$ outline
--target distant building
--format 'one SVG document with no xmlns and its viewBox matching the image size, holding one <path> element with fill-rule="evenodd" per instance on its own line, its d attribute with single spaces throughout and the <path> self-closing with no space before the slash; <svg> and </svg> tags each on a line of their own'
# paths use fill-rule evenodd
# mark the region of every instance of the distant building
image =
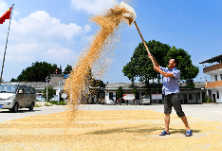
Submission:
<svg viewBox="0 0 222 151">
<path fill-rule="evenodd" d="M 182 103 L 188 104 L 200 104 L 204 102 L 204 97 L 206 93 L 206 89 L 204 89 L 204 83 L 202 82 L 195 82 L 195 88 L 193 89 L 185 88 L 186 84 L 182 83 L 180 83 L 180 98 Z M 131 85 L 131 83 L 107 83 L 106 87 L 105 88 L 105 98 L 107 103 L 110 104 L 111 104 L 112 100 L 116 101 L 116 93 L 118 89 L 120 86 L 122 87 L 125 94 L 131 94 L 133 93 L 133 89 Z M 135 103 L 139 103 L 143 95 L 145 94 L 146 90 L 147 89 L 145 84 L 143 83 L 135 83 L 134 86 L 137 90 L 138 92 L 139 93 L 135 94 Z M 162 94 L 162 83 L 158 84 L 159 83 L 150 83 L 151 93 L 154 94 Z M 153 99 L 151 103 L 163 103 L 163 97 L 162 100 L 155 100 Z"/>
<path fill-rule="evenodd" d="M 123 90 L 124 90 L 125 94 L 131 94 L 133 93 L 133 89 L 131 85 L 131 83 L 108 83 L 107 81 L 105 88 L 101 87 L 91 87 L 85 88 L 89 91 L 91 91 L 94 93 L 90 93 L 85 99 L 84 103 L 101 103 L 110 104 L 111 101 L 116 101 L 116 93 L 119 87 L 122 86 Z M 190 89 L 185 87 L 187 85 L 184 83 L 180 83 L 180 100 L 182 103 L 189 104 L 200 104 L 204 102 L 204 98 L 206 95 L 206 90 L 204 87 L 204 82 L 195 82 L 195 87 L 194 89 Z M 64 92 L 64 88 L 65 82 L 67 75 L 63 74 L 50 74 L 49 80 L 46 82 L 12 82 L 15 83 L 24 84 L 29 85 L 35 88 L 38 95 L 41 95 L 43 90 L 45 89 L 45 87 L 50 85 L 53 86 L 56 91 L 56 96 L 57 98 L 60 93 L 60 95 Z M 143 83 L 135 83 L 134 85 L 138 92 L 135 96 L 135 101 L 134 103 L 138 104 L 142 97 L 145 93 L 147 88 L 145 84 Z M 152 95 L 153 94 L 161 94 L 162 92 L 162 83 L 152 83 L 151 81 L 150 86 Z M 157 100 L 153 99 L 151 103 L 163 103 L 163 97 L 161 100 Z M 3 82 L 6 83 L 11 83 L 9 82 Z"/>
<path fill-rule="evenodd" d="M 211 82 L 207 82 L 205 85 L 205 88 L 212 91 L 209 93 L 209 97 L 214 100 L 218 103 L 222 103 L 222 55 L 220 55 L 215 57 L 214 57 L 205 61 L 199 63 L 204 65 L 203 73 L 207 74 L 211 76 Z"/>
</svg>

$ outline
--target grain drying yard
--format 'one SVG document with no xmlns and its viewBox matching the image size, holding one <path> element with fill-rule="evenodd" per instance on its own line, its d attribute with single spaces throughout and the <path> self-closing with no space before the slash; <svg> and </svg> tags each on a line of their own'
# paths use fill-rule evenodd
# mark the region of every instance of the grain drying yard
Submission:
<svg viewBox="0 0 222 151">
<path fill-rule="evenodd" d="M 181 120 L 173 113 L 171 117 L 171 135 L 163 137 L 157 136 L 164 129 L 163 114 L 160 112 L 163 106 L 162 105 L 146 106 L 107 106 L 95 105 L 93 106 L 82 106 L 77 113 L 74 121 L 70 123 L 69 112 L 63 112 L 48 114 L 51 112 L 45 112 L 45 115 L 34 115 L 5 121 L 0 123 L 0 150 L 47 150 L 51 151 L 58 150 L 112 150 L 167 150 L 172 151 L 185 150 L 221 150 L 222 146 L 222 123 L 219 115 L 222 105 L 202 106 L 185 106 L 184 109 L 185 113 L 193 110 L 194 112 L 192 117 L 188 115 L 190 126 L 194 131 L 192 137 L 188 138 L 184 136 L 185 131 Z M 211 109 L 213 111 L 211 116 L 218 115 L 216 119 L 210 120 Z M 0 111 L 0 116 L 14 114 Z M 16 114 L 24 115 L 23 111 Z M 197 118 L 197 116 L 201 116 L 202 114 L 203 118 Z M 38 110 L 42 109 L 34 108 Z"/>
</svg>

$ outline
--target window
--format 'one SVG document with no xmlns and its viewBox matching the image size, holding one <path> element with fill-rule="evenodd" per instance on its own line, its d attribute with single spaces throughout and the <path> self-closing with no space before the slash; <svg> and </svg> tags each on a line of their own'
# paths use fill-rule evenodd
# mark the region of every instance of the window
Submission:
<svg viewBox="0 0 222 151">
<path fill-rule="evenodd" d="M 35 89 L 34 88 L 30 88 L 30 92 L 31 94 L 35 94 Z"/>
<path fill-rule="evenodd" d="M 220 74 L 221 80 L 222 82 L 222 74 Z"/>
<path fill-rule="evenodd" d="M 198 100 L 200 100 L 200 91 L 198 94 Z"/>
<path fill-rule="evenodd" d="M 5 84 L 1 84 L 0 87 L 0 93 L 3 93 L 1 92 L 6 93 L 16 93 L 18 86 L 18 85 Z"/>
<path fill-rule="evenodd" d="M 29 94 L 30 92 L 30 91 L 29 87 L 25 87 L 24 90 L 24 91 L 25 94 Z"/>
<path fill-rule="evenodd" d="M 215 75 L 215 81 L 217 81 L 217 75 Z"/>
<path fill-rule="evenodd" d="M 219 99 L 219 91 L 217 91 L 217 99 Z"/>
<path fill-rule="evenodd" d="M 24 88 L 25 87 L 21 86 L 19 88 L 19 92 L 21 89 L 24 94 Z"/>
</svg>

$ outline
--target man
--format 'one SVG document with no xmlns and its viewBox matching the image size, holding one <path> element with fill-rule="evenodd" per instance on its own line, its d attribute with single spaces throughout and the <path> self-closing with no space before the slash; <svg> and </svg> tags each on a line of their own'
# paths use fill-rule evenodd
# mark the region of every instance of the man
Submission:
<svg viewBox="0 0 222 151">
<path fill-rule="evenodd" d="M 178 64 L 178 60 L 175 58 L 171 58 L 168 64 L 168 68 L 161 67 L 154 59 L 154 70 L 158 72 L 164 76 L 163 87 L 162 93 L 165 94 L 164 103 L 164 107 L 165 119 L 164 117 L 165 125 L 165 130 L 163 130 L 160 134 L 160 136 L 170 135 L 169 129 L 170 119 L 170 115 L 172 111 L 172 106 L 173 106 L 177 114 L 181 119 L 185 125 L 186 129 L 186 134 L 184 135 L 188 137 L 192 135 L 192 131 L 189 126 L 188 123 L 187 119 L 183 111 L 182 110 L 181 104 L 179 96 L 179 86 L 178 81 L 180 77 L 180 69 L 179 71 L 176 67 Z M 149 55 L 149 58 L 154 57 L 151 55 Z"/>
</svg>

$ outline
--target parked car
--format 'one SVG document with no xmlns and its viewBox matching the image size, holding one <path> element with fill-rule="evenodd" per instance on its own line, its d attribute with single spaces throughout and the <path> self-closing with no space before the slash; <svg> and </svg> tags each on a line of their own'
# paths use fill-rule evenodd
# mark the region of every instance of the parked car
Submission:
<svg viewBox="0 0 222 151">
<path fill-rule="evenodd" d="M 45 102 L 45 98 L 42 97 L 44 96 L 37 94 L 36 95 L 36 101 L 41 102 Z"/>
<path fill-rule="evenodd" d="M 35 88 L 32 87 L 27 85 L 13 84 L 1 84 L 0 87 L 0 108 L 4 109 L 8 109 L 12 111 L 17 112 L 19 108 L 25 107 L 30 109 L 28 110 L 33 110 L 33 108 L 35 105 L 36 99 Z"/>
<path fill-rule="evenodd" d="M 142 95 L 141 104 L 150 104 L 150 96 L 148 95 L 144 95 L 143 97 Z"/>
</svg>

